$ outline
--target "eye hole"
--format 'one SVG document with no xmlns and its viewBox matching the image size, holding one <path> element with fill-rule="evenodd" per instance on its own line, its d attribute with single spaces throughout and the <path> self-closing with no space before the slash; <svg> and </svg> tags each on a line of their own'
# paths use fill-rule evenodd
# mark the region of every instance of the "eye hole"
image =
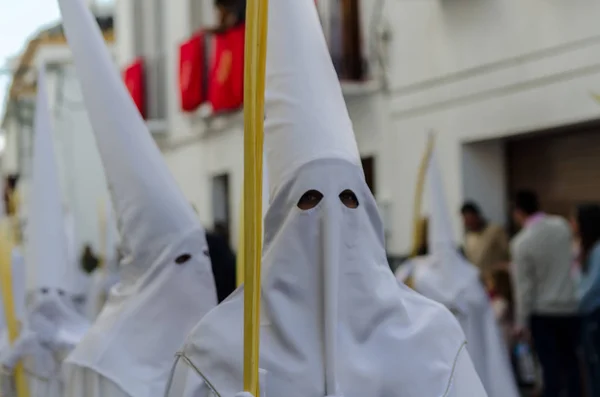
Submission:
<svg viewBox="0 0 600 397">
<path fill-rule="evenodd" d="M 58 289 L 58 293 L 60 296 L 64 296 L 65 295 L 65 291 L 61 289 Z"/>
<path fill-rule="evenodd" d="M 41 288 L 40 290 L 42 294 L 47 294 L 49 291 L 49 289 L 47 288 Z"/>
<path fill-rule="evenodd" d="M 316 190 L 310 190 L 305 192 L 297 203 L 297 207 L 302 210 L 308 210 L 313 208 L 317 206 L 322 199 L 323 198 L 323 194 Z"/>
<path fill-rule="evenodd" d="M 356 196 L 353 191 L 347 189 L 340 193 L 339 197 L 342 203 L 347 207 L 353 209 L 357 208 L 359 206 L 359 202 Z"/>
<path fill-rule="evenodd" d="M 185 263 L 189 261 L 191 259 L 191 255 L 186 253 L 179 256 L 175 259 L 175 263 L 180 265 Z"/>
</svg>

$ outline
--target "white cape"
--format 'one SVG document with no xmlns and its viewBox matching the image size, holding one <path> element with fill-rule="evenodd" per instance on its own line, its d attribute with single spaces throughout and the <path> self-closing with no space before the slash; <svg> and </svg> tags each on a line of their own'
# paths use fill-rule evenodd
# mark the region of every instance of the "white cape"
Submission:
<svg viewBox="0 0 600 397">
<path fill-rule="evenodd" d="M 130 396 L 126 393 L 113 382 L 98 373 L 87 368 L 69 364 L 65 364 L 64 369 L 66 380 L 65 392 L 64 396 L 81 397 L 128 397 Z"/>
<path fill-rule="evenodd" d="M 105 268 L 97 268 L 92 274 L 90 278 L 91 280 L 89 291 L 87 295 L 85 314 L 88 319 L 93 322 L 99 315 L 107 300 L 111 288 L 117 284 L 119 280 L 119 277 L 117 273 Z"/>
<path fill-rule="evenodd" d="M 478 278 L 472 280 L 453 301 L 445 304 L 455 315 L 464 331 L 473 363 L 489 397 L 516 397 L 520 395 L 516 385 L 508 351 L 495 318 L 492 306 L 482 284 Z M 417 291 L 434 300 L 439 300 L 440 297 L 435 295 L 435 291 L 443 289 L 433 278 L 428 276 L 433 273 L 426 269 L 431 266 L 431 257 L 418 257 L 404 264 L 395 272 L 399 283 L 404 283 L 408 277 L 412 277 L 414 285 Z"/>
</svg>

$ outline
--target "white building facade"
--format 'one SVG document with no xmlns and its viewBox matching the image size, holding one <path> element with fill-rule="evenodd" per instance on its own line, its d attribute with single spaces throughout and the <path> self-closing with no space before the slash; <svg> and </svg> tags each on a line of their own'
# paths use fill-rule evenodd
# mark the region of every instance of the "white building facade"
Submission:
<svg viewBox="0 0 600 397">
<path fill-rule="evenodd" d="M 49 106 L 53 123 L 54 141 L 64 205 L 67 222 L 73 222 L 74 243 L 72 255 L 78 258 L 85 244 L 90 244 L 96 253 L 103 254 L 101 230 L 102 218 L 102 211 L 109 197 L 103 169 L 85 106 L 69 48 L 61 33 L 53 33 L 53 39 L 38 38 L 38 44 L 30 44 L 24 54 L 28 59 L 22 62 L 20 79 L 34 87 L 37 79 L 37 70 L 41 67 L 45 67 Z M 35 91 L 10 98 L 4 118 L 3 127 L 7 142 L 2 160 L 2 172 L 5 176 L 16 173 L 20 175 L 19 188 L 26 218 L 28 188 L 31 178 L 31 168 L 33 152 L 33 123 Z M 103 18 L 112 18 L 106 15 L 107 11 L 102 11 Z M 20 110 L 15 107 L 18 101 Z"/>
<path fill-rule="evenodd" d="M 414 194 L 418 168 L 429 131 L 435 132 L 450 207 L 456 208 L 455 226 L 458 237 L 461 230 L 458 209 L 465 198 L 479 202 L 489 219 L 508 225 L 511 193 L 520 188 L 534 188 L 549 211 L 563 213 L 579 201 L 600 200 L 600 191 L 593 179 L 600 176 L 600 126 L 600 107 L 591 94 L 600 87 L 600 2 L 590 0 L 562 1 L 532 0 L 475 1 L 451 0 L 398 1 L 394 0 L 318 0 L 319 12 L 334 56 L 339 35 L 353 34 L 351 29 L 340 28 L 340 7 L 353 7 L 358 18 L 359 48 L 366 72 L 356 81 L 342 84 L 369 181 L 385 218 L 390 254 L 405 254 L 411 243 Z M 160 60 L 149 94 L 163 98 L 153 100 L 153 118 L 149 122 L 175 177 L 207 226 L 222 220 L 228 223 L 235 246 L 242 187 L 242 113 L 214 119 L 182 112 L 179 103 L 179 45 L 195 31 L 215 22 L 214 0 L 116 0 L 117 61 L 123 67 L 139 56 Z"/>
</svg>

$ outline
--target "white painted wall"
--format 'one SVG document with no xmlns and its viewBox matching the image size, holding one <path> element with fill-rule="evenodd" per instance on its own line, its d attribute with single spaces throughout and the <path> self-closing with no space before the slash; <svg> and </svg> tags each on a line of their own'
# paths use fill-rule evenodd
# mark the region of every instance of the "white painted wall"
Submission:
<svg viewBox="0 0 600 397">
<path fill-rule="evenodd" d="M 500 221 L 506 220 L 505 188 L 500 148 L 463 149 L 463 143 L 506 136 L 596 118 L 600 115 L 600 110 L 588 94 L 593 87 L 600 87 L 600 25 L 595 22 L 600 18 L 600 3 L 586 0 L 568 2 L 536 0 L 531 1 L 507 0 L 495 2 L 454 1 L 388 2 L 384 14 L 394 23 L 390 50 L 391 90 L 390 99 L 390 138 L 383 150 L 389 152 L 387 166 L 396 171 L 397 182 L 392 196 L 394 205 L 392 251 L 403 252 L 408 248 L 411 234 L 410 222 L 416 174 L 428 129 L 439 131 L 438 145 L 451 208 L 458 209 L 464 197 L 477 198 L 491 218 Z M 497 198 L 485 193 L 487 187 L 498 189 Z M 456 233 L 460 232 L 459 216 L 455 214 Z"/>
</svg>

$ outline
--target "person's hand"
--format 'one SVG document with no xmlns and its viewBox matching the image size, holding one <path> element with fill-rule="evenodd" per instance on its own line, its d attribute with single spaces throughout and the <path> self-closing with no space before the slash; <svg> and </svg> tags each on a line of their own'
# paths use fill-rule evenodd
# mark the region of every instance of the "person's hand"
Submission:
<svg viewBox="0 0 600 397">
<path fill-rule="evenodd" d="M 529 329 L 525 327 L 519 326 L 515 326 L 513 329 L 513 336 L 517 339 L 526 342 L 530 342 L 531 338 L 531 334 Z"/>
</svg>

